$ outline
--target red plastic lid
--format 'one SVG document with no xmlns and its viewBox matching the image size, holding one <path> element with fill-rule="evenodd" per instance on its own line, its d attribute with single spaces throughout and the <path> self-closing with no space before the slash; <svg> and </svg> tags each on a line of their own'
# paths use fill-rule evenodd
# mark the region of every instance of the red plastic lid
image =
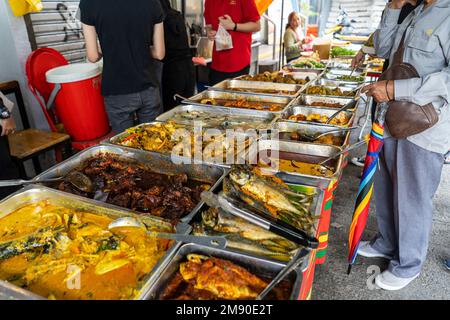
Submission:
<svg viewBox="0 0 450 320">
<path fill-rule="evenodd" d="M 65 57 L 61 53 L 54 49 L 48 48 L 40 48 L 31 53 L 27 60 L 26 69 L 29 85 L 39 92 L 46 101 L 47 101 L 50 95 L 54 85 L 48 83 L 45 76 L 48 71 L 57 67 L 64 66 L 69 64 Z"/>
</svg>

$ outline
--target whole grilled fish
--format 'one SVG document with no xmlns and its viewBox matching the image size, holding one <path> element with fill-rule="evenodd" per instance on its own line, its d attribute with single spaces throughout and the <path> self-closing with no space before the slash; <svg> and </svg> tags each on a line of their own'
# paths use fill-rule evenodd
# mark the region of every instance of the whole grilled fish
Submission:
<svg viewBox="0 0 450 320">
<path fill-rule="evenodd" d="M 211 229 L 217 232 L 230 233 L 237 234 L 246 239 L 273 244 L 273 245 L 283 247 L 289 250 L 294 250 L 298 247 L 294 243 L 284 238 L 251 223 L 241 218 L 232 215 L 221 210 L 218 210 L 214 208 L 210 208 L 207 210 L 202 212 L 202 224 Z"/>
<path fill-rule="evenodd" d="M 258 168 L 252 168 L 245 165 L 233 166 L 231 169 L 229 182 L 225 181 L 225 187 L 229 189 L 228 191 L 236 195 L 244 201 L 257 208 L 263 207 L 263 211 L 268 211 L 269 214 L 276 218 L 284 221 L 298 228 L 309 232 L 314 226 L 315 220 L 309 211 L 309 207 L 312 199 L 310 196 L 292 191 L 283 181 L 273 176 L 263 175 Z"/>
<path fill-rule="evenodd" d="M 264 244 L 257 241 L 248 239 L 243 237 L 238 234 L 218 232 L 211 229 L 206 228 L 200 224 L 195 224 L 193 228 L 193 234 L 200 236 L 219 236 L 227 238 L 227 247 L 246 252 L 255 255 L 267 257 L 275 260 L 284 261 L 289 261 L 294 252 L 282 247 L 275 244 L 272 247 L 266 246 Z"/>
</svg>

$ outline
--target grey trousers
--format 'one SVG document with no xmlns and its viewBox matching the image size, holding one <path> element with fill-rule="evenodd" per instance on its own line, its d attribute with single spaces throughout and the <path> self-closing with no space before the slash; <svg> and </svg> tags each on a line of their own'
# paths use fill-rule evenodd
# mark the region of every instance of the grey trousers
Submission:
<svg viewBox="0 0 450 320">
<path fill-rule="evenodd" d="M 113 132 L 120 133 L 129 128 L 139 124 L 154 121 L 163 111 L 161 100 L 160 89 L 158 88 L 150 87 L 149 89 L 136 93 L 121 95 L 113 95 L 104 97 L 106 109 Z M 137 117 L 137 124 L 135 121 L 135 114 Z"/>
<path fill-rule="evenodd" d="M 377 250 L 393 257 L 389 264 L 389 270 L 398 277 L 407 278 L 417 275 L 421 270 L 426 258 L 432 224 L 433 208 L 433 198 L 439 185 L 444 161 L 444 155 L 439 154 L 428 151 L 406 140 L 399 140 L 392 138 L 387 138 L 380 155 L 380 165 L 375 178 L 375 191 L 376 213 L 379 233 L 372 243 L 372 247 Z"/>
</svg>

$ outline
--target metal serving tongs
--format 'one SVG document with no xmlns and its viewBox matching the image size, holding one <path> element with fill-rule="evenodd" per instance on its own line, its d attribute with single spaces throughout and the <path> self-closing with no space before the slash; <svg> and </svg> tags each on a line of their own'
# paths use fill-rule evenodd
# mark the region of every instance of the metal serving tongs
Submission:
<svg viewBox="0 0 450 320">
<path fill-rule="evenodd" d="M 316 250 L 319 244 L 317 239 L 306 234 L 306 232 L 299 230 L 279 220 L 269 220 L 250 212 L 247 210 L 242 208 L 242 204 L 237 201 L 226 196 L 221 192 L 217 195 L 209 191 L 202 191 L 201 198 L 209 207 L 220 208 L 230 213 L 243 219 L 275 234 L 285 238 L 295 243 Z"/>
<path fill-rule="evenodd" d="M 128 227 L 137 228 L 143 229 L 148 235 L 153 237 L 165 239 L 169 239 L 186 243 L 192 243 L 214 248 L 225 249 L 227 245 L 227 241 L 225 237 L 202 236 L 197 236 L 181 234 L 169 233 L 158 232 L 148 231 L 146 225 L 138 219 L 131 217 L 124 217 L 113 221 L 109 224 L 108 229 L 110 230 L 118 228 Z"/>
<path fill-rule="evenodd" d="M 93 191 L 93 184 L 90 178 L 84 174 L 78 171 L 74 171 L 64 176 L 51 179 L 39 180 L 23 180 L 19 179 L 15 180 L 6 180 L 0 181 L 0 187 L 22 186 L 31 184 L 42 183 L 51 183 L 63 181 L 67 182 L 73 185 L 73 186 L 81 191 L 89 193 Z"/>
<path fill-rule="evenodd" d="M 256 300 L 263 300 L 268 293 L 273 289 L 283 280 L 294 270 L 304 261 L 305 251 L 305 249 L 303 249 L 299 248 L 295 254 L 288 263 L 267 286 L 255 299 Z"/>
<path fill-rule="evenodd" d="M 358 98 L 354 99 L 341 108 L 336 111 L 335 113 L 330 116 L 326 122 L 326 124 L 330 124 L 333 119 L 337 117 L 340 113 L 349 109 L 355 108 L 359 100 L 359 96 Z"/>
<path fill-rule="evenodd" d="M 336 158 L 341 155 L 346 153 L 361 146 L 368 143 L 366 140 L 363 140 L 345 148 L 341 151 L 336 153 L 330 157 L 318 163 L 318 165 L 326 167 L 325 164 L 326 163 L 331 160 Z"/>
</svg>

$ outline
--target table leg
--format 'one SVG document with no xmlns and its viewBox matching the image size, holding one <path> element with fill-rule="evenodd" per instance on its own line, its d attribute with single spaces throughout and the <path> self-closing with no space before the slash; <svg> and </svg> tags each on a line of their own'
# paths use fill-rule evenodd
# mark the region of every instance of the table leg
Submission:
<svg viewBox="0 0 450 320">
<path fill-rule="evenodd" d="M 32 158 L 33 165 L 35 170 L 36 175 L 40 174 L 41 172 L 42 174 L 42 168 L 39 160 L 39 156 L 36 156 Z"/>
</svg>

